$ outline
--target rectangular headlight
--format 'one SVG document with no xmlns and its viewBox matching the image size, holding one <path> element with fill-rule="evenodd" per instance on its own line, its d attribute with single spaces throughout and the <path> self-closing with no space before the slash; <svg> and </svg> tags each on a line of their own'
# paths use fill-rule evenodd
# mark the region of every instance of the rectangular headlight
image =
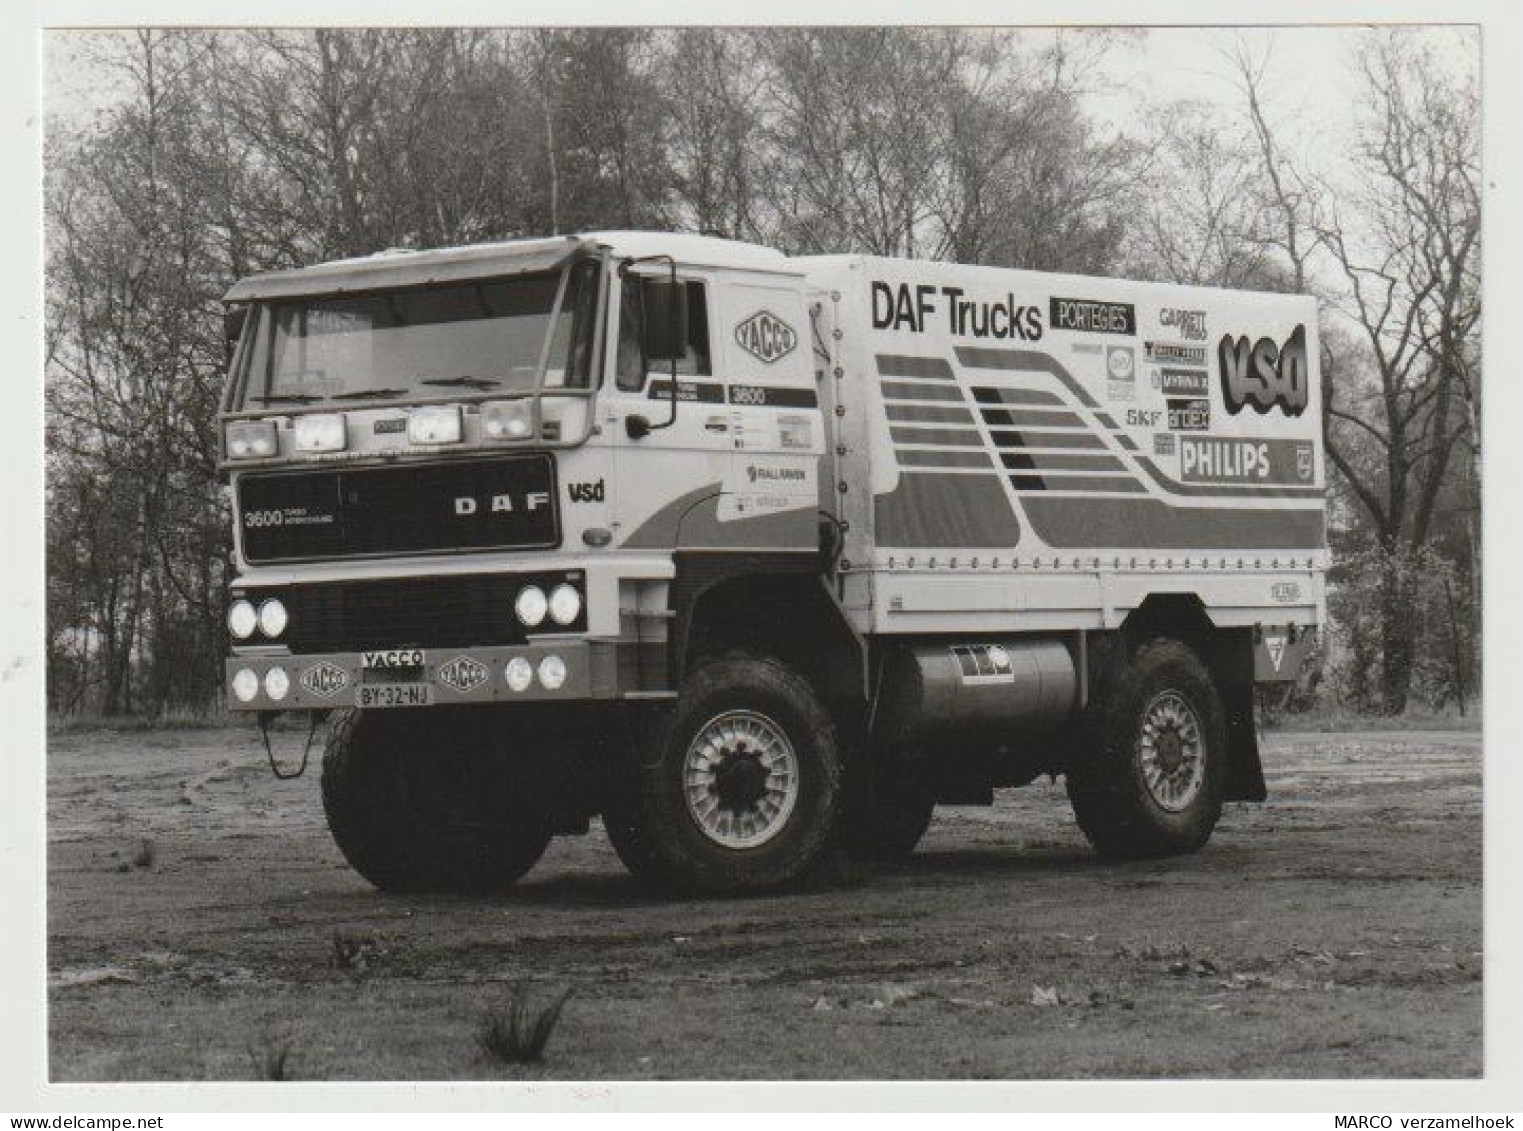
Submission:
<svg viewBox="0 0 1523 1131">
<path fill-rule="evenodd" d="M 461 440 L 461 414 L 459 405 L 435 405 L 416 408 L 408 418 L 407 431 L 409 441 L 416 444 L 437 444 L 456 443 Z"/>
<path fill-rule="evenodd" d="M 295 445 L 299 452 L 327 452 L 343 450 L 347 444 L 345 417 L 341 414 L 314 414 L 297 416 L 294 424 Z"/>
<path fill-rule="evenodd" d="M 524 440 L 532 437 L 533 427 L 533 405 L 528 399 L 500 402 L 491 402 L 481 405 L 482 434 L 485 438 L 495 440 Z"/>
<path fill-rule="evenodd" d="M 278 454 L 278 444 L 275 423 L 269 420 L 242 420 L 228 423 L 226 434 L 226 446 L 229 459 L 269 458 Z"/>
</svg>

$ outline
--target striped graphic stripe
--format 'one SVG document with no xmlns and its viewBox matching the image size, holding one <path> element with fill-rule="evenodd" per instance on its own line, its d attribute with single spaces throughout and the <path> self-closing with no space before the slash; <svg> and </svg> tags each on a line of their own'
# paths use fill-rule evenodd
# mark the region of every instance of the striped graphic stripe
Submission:
<svg viewBox="0 0 1523 1131">
<path fill-rule="evenodd" d="M 1022 452 L 1001 452 L 1000 459 L 1006 468 L 1013 471 L 1073 471 L 1127 473 L 1127 469 L 1121 461 L 1110 455 L 1034 453 Z"/>
<path fill-rule="evenodd" d="M 983 447 L 984 443 L 979 433 L 971 429 L 891 427 L 891 436 L 896 443 L 953 446 L 962 446 Z"/>
<path fill-rule="evenodd" d="M 941 450 L 914 450 L 896 449 L 896 458 L 901 466 L 910 467 L 978 469 L 988 470 L 992 467 L 989 455 L 983 451 Z"/>
<path fill-rule="evenodd" d="M 887 404 L 885 407 L 888 420 L 892 422 L 961 424 L 971 426 L 975 423 L 972 413 L 965 408 L 934 405 L 919 405 Z"/>
<path fill-rule="evenodd" d="M 1022 506 L 1039 538 L 1056 549 L 1118 548 L 1202 550 L 1305 550 L 1325 546 L 1325 524 L 1322 509 L 1238 509 L 1178 507 L 1156 499 L 1089 498 L 1037 494 L 1022 496 Z"/>
<path fill-rule="evenodd" d="M 982 415 L 987 424 L 996 427 L 1023 427 L 1088 429 L 1083 420 L 1073 413 L 1060 410 L 1027 410 L 983 409 Z"/>
<path fill-rule="evenodd" d="M 1101 492 L 1136 494 L 1146 494 L 1146 488 L 1133 477 L 1022 475 L 1013 475 L 1009 478 L 1019 493 L 1052 491 L 1057 492 L 1069 492 L 1090 495 Z"/>
<path fill-rule="evenodd" d="M 997 445 L 1003 448 L 1066 448 L 1096 450 L 1104 450 L 1104 444 L 1099 436 L 1088 432 L 1064 432 L 1020 431 L 1005 429 L 991 429 L 991 434 Z"/>
<path fill-rule="evenodd" d="M 956 379 L 954 373 L 949 363 L 942 357 L 922 357 L 903 355 L 880 354 L 875 356 L 879 375 L 886 377 L 912 377 L 931 378 L 951 381 Z"/>
<path fill-rule="evenodd" d="M 1098 404 L 1060 362 L 1048 354 L 1026 350 L 1012 350 L 958 346 L 955 352 L 963 365 L 973 368 L 1013 371 L 1027 371 L 1046 372 L 1056 377 L 1080 403 L 1090 408 L 1100 408 Z"/>
<path fill-rule="evenodd" d="M 914 384 L 901 381 L 884 380 L 881 386 L 884 397 L 915 401 L 963 402 L 963 398 L 960 388 L 955 385 Z"/>
<path fill-rule="evenodd" d="M 986 387 L 972 387 L 974 399 L 981 404 L 1002 404 L 1020 406 L 1049 406 L 1064 407 L 1064 402 L 1057 396 L 1045 390 Z"/>
</svg>

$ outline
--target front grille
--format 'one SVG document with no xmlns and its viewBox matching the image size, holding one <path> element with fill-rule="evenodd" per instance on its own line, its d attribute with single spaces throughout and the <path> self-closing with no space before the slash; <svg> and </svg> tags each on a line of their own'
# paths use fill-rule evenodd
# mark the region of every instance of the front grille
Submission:
<svg viewBox="0 0 1523 1131">
<path fill-rule="evenodd" d="M 522 644 L 527 636 L 513 609 L 518 593 L 527 584 L 539 585 L 547 594 L 558 584 L 570 581 L 584 596 L 583 608 L 577 620 L 564 628 L 547 620 L 536 632 L 583 632 L 586 627 L 585 588 L 580 571 L 558 571 L 527 574 L 492 574 L 303 584 L 270 590 L 246 589 L 240 592 L 257 606 L 265 596 L 278 596 L 287 606 L 290 624 L 281 640 L 296 654 L 373 650 L 409 647 L 435 648 Z"/>
</svg>

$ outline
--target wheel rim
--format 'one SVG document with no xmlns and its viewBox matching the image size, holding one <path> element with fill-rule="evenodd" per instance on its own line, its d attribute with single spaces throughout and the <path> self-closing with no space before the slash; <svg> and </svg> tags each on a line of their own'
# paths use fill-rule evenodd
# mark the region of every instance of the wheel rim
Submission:
<svg viewBox="0 0 1523 1131">
<path fill-rule="evenodd" d="M 1155 697 L 1144 711 L 1138 741 L 1138 759 L 1144 784 L 1155 803 L 1169 812 L 1180 812 L 1188 808 L 1201 791 L 1205 776 L 1205 743 L 1200 719 L 1193 707 L 1176 691 L 1164 691 Z"/>
<path fill-rule="evenodd" d="M 792 743 L 779 725 L 762 715 L 748 711 L 733 711 L 717 715 L 700 728 L 688 748 L 684 762 L 684 793 L 688 810 L 699 830 L 712 842 L 731 849 L 755 848 L 770 841 L 783 830 L 796 804 L 800 788 L 798 759 Z"/>
</svg>

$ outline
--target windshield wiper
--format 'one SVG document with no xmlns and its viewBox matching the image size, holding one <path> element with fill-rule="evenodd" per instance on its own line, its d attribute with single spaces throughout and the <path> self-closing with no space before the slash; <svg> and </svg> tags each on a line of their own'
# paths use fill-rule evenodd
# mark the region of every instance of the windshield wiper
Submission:
<svg viewBox="0 0 1523 1131">
<path fill-rule="evenodd" d="M 401 389 L 378 388 L 372 389 L 359 390 L 333 395 L 330 399 L 337 401 L 391 398 L 405 395 L 409 390 Z"/>
<path fill-rule="evenodd" d="M 287 394 L 252 395 L 246 399 L 264 404 L 280 403 L 299 404 L 306 404 L 313 403 L 327 399 L 323 396 L 314 394 L 291 393 Z"/>
<path fill-rule="evenodd" d="M 499 380 L 468 375 L 463 375 L 458 377 L 427 379 L 423 380 L 422 384 L 432 386 L 457 387 L 467 387 L 475 389 L 484 389 L 498 387 L 503 383 Z"/>
</svg>

